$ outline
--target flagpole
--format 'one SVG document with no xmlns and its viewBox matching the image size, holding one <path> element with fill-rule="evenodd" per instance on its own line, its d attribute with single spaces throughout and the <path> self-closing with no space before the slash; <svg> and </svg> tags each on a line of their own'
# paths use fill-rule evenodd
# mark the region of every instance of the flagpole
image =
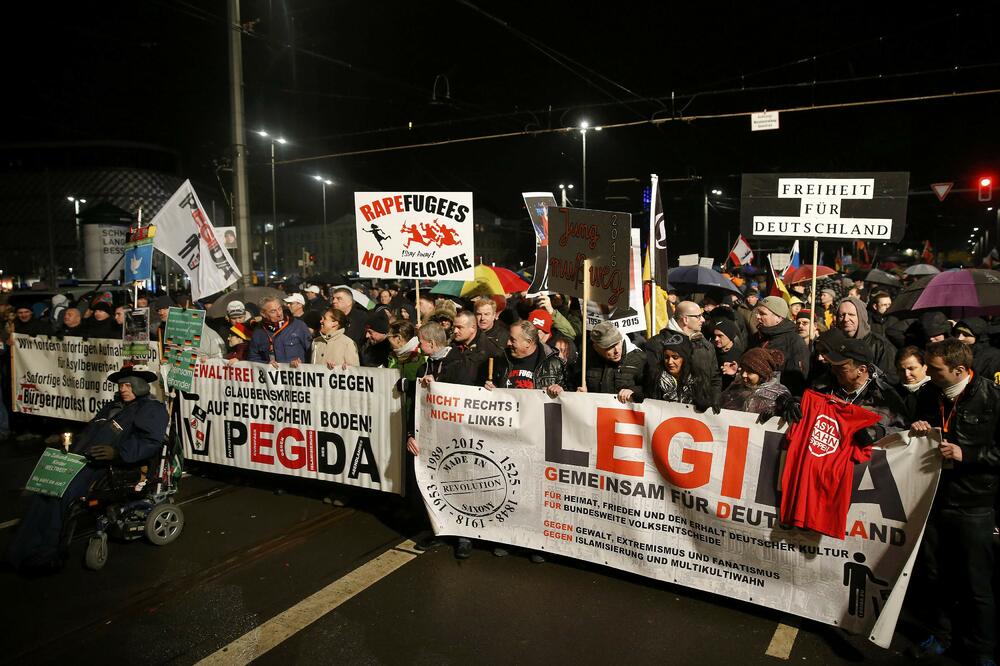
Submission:
<svg viewBox="0 0 1000 666">
<path fill-rule="evenodd" d="M 650 278 L 650 320 L 647 324 L 647 339 L 660 332 L 654 330 L 656 327 L 656 314 L 657 288 L 655 266 L 655 217 L 656 201 L 658 185 L 658 178 L 657 174 L 651 174 L 651 190 L 649 224 L 649 237 L 647 249 L 649 256 Z"/>
<path fill-rule="evenodd" d="M 817 276 L 818 239 L 814 239 L 813 246 L 813 269 L 811 285 L 810 304 L 810 335 L 815 331 L 815 324 L 816 310 L 815 306 L 816 300 Z"/>
</svg>

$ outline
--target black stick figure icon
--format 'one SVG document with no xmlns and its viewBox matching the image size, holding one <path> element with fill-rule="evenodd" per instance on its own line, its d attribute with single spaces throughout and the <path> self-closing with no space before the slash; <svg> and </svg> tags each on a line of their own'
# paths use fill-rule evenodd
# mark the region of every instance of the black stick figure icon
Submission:
<svg viewBox="0 0 1000 666">
<path fill-rule="evenodd" d="M 362 229 L 368 233 L 372 233 L 375 239 L 379 243 L 380 249 L 384 249 L 382 241 L 392 238 L 388 235 L 376 225 L 373 222 L 370 229 Z"/>
<path fill-rule="evenodd" d="M 866 603 L 866 589 L 868 580 L 882 586 L 889 586 L 888 582 L 878 579 L 870 568 L 863 563 L 867 560 L 863 553 L 858 552 L 853 555 L 854 562 L 845 562 L 844 567 L 844 585 L 849 587 L 848 614 L 860 618 L 865 617 Z"/>
</svg>

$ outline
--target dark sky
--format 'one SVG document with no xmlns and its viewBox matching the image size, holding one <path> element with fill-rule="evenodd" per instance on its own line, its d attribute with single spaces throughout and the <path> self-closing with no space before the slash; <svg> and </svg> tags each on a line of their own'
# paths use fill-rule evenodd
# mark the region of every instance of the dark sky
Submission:
<svg viewBox="0 0 1000 666">
<path fill-rule="evenodd" d="M 571 127 L 582 119 L 607 124 L 821 105 L 1000 88 L 997 4 L 919 6 L 888 3 L 712 3 L 680 8 L 677 3 L 551 2 L 547 3 L 379 2 L 245 0 L 241 12 L 250 32 L 244 39 L 246 126 L 283 132 L 292 143 L 278 150 L 282 160 L 494 134 Z M 125 139 L 162 145 L 180 153 L 183 175 L 214 183 L 213 163 L 231 152 L 224 1 L 35 4 L 21 9 L 2 46 L 8 82 L 0 142 Z M 911 189 L 928 191 L 930 182 L 956 181 L 956 188 L 969 187 L 982 172 L 1000 175 L 1000 94 L 782 114 L 779 131 L 750 133 L 748 117 L 700 118 L 588 134 L 588 204 L 601 208 L 608 178 L 699 175 L 729 196 L 739 191 L 738 173 L 755 171 L 910 171 Z M 355 189 L 473 190 L 478 204 L 508 216 L 521 216 L 520 191 L 553 189 L 563 180 L 581 184 L 581 146 L 578 132 L 543 134 L 278 165 L 278 207 L 306 223 L 320 218 L 320 192 L 309 176 L 318 172 L 337 181 L 328 198 L 331 219 L 350 210 Z M 911 198 L 907 241 L 916 243 L 950 228 L 967 228 L 986 215 L 972 195 L 952 195 L 944 205 L 929 195 Z M 252 212 L 270 210 L 268 144 L 248 133 Z M 674 188 L 678 248 L 697 241 L 700 224 L 693 188 Z M 735 200 L 722 200 L 713 210 L 713 228 L 736 229 Z"/>
</svg>

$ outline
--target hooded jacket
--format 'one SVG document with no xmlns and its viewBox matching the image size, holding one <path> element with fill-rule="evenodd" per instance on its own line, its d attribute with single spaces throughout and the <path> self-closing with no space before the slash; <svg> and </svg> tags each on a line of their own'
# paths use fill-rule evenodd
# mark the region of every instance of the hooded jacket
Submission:
<svg viewBox="0 0 1000 666">
<path fill-rule="evenodd" d="M 976 375 L 997 383 L 1000 375 L 1000 351 L 989 344 L 989 326 L 985 320 L 979 317 L 969 317 L 961 320 L 955 324 L 955 328 L 965 326 L 976 338 L 976 343 L 972 345 L 973 357 L 973 369 Z"/>
<path fill-rule="evenodd" d="M 810 351 L 804 340 L 798 335 L 795 325 L 791 320 L 784 319 L 774 326 L 758 326 L 758 346 L 781 351 L 785 358 L 784 364 L 781 370 L 780 381 L 794 394 L 799 395 L 806 386 L 806 379 L 809 375 L 810 367 Z"/>
<path fill-rule="evenodd" d="M 850 302 L 856 308 L 858 315 L 858 328 L 854 337 L 865 342 L 872 353 L 872 359 L 874 363 L 884 373 L 886 381 L 891 384 L 898 383 L 898 376 L 895 366 L 896 348 L 884 337 L 872 331 L 868 317 L 869 312 L 862 301 L 855 297 L 846 297 L 839 303 Z"/>
</svg>

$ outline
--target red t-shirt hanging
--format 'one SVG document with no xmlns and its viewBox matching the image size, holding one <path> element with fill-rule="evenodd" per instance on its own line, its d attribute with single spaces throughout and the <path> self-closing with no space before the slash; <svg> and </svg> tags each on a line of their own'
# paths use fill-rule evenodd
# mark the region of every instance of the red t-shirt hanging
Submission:
<svg viewBox="0 0 1000 666">
<path fill-rule="evenodd" d="M 877 414 L 834 397 L 806 389 L 801 404 L 803 418 L 786 432 L 788 448 L 782 480 L 781 519 L 783 524 L 809 529 L 839 539 L 844 538 L 853 482 L 853 463 L 868 461 L 871 453 L 871 446 L 859 447 L 853 443 L 853 436 L 859 430 L 877 423 L 880 418 Z"/>
</svg>

